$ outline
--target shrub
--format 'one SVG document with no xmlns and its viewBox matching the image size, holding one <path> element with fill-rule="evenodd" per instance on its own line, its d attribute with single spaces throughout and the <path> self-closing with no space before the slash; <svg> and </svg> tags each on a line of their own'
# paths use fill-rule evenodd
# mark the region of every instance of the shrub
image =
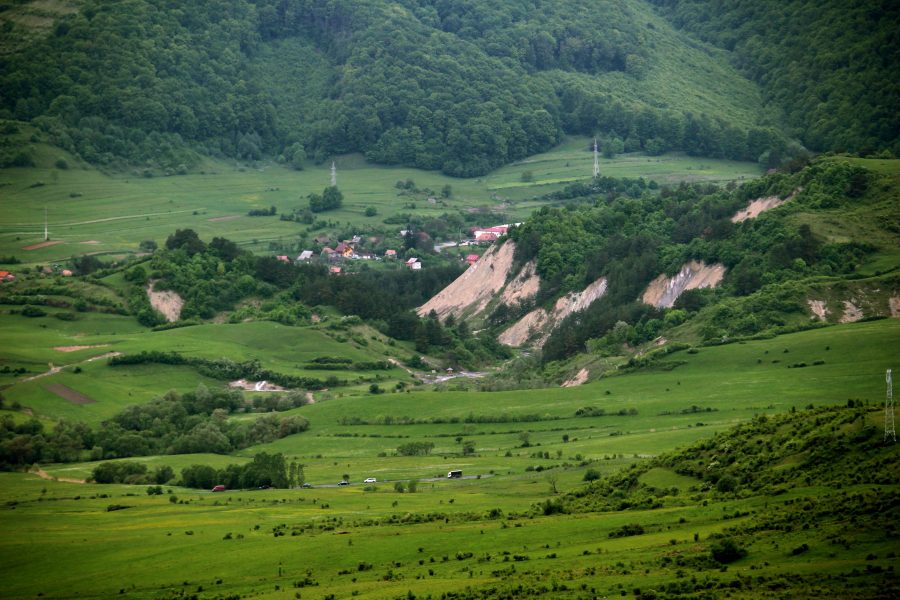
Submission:
<svg viewBox="0 0 900 600">
<path fill-rule="evenodd" d="M 45 316 L 47 313 L 42 309 L 38 307 L 31 305 L 25 305 L 21 311 L 21 314 L 26 317 L 32 318 L 41 317 Z"/>
<path fill-rule="evenodd" d="M 747 551 L 739 546 L 732 538 L 724 538 L 711 547 L 711 555 L 713 559 L 722 564 L 731 563 L 747 555 Z"/>
<path fill-rule="evenodd" d="M 584 473 L 583 481 L 588 482 L 599 480 L 601 476 L 600 476 L 599 472 L 594 469 L 589 469 Z"/>
</svg>

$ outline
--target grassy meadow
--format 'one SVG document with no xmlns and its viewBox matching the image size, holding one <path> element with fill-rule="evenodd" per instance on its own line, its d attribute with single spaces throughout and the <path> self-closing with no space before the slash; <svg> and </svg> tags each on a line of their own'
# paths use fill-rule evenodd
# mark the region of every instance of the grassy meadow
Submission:
<svg viewBox="0 0 900 600">
<path fill-rule="evenodd" d="M 752 575 L 780 581 L 895 564 L 888 541 L 864 537 L 848 542 L 852 550 L 831 549 L 817 532 L 811 551 L 795 557 L 789 550 L 811 540 L 809 532 L 787 531 L 746 541 L 750 555 L 726 571 L 699 566 L 716 536 L 765 513 L 770 503 L 781 505 L 826 494 L 815 486 L 794 488 L 774 499 L 758 496 L 719 498 L 707 503 L 690 502 L 698 481 L 661 467 L 641 475 L 642 484 L 681 491 L 684 504 L 653 510 L 543 515 L 541 502 L 581 487 L 588 468 L 604 476 L 766 414 L 783 413 L 809 405 L 841 405 L 852 399 L 869 403 L 868 424 L 878 430 L 883 424 L 884 369 L 896 358 L 884 350 L 900 342 L 900 322 L 877 320 L 677 353 L 648 371 L 607 378 L 576 388 L 483 393 L 414 391 L 400 394 L 334 396 L 293 411 L 310 419 L 309 431 L 242 451 L 235 456 L 189 455 L 139 458 L 151 468 L 167 464 L 177 471 L 191 464 L 223 465 L 243 462 L 259 451 L 282 452 L 303 464 L 312 489 L 233 491 L 217 494 L 168 486 L 163 496 L 147 496 L 144 486 L 79 484 L 42 480 L 36 474 L 0 473 L 0 540 L 5 597 L 101 597 L 170 598 L 182 593 L 207 598 L 247 595 L 264 598 L 393 597 L 411 592 L 418 597 L 471 588 L 518 590 L 517 594 L 556 597 L 633 594 L 635 588 L 652 590 L 685 576 L 713 587 Z M 96 463 L 41 465 L 51 478 L 85 479 Z M 397 456 L 399 445 L 419 441 L 435 444 L 428 456 Z M 626 538 L 609 537 L 629 523 L 641 523 L 646 533 Z M 117 372 L 96 360 L 94 381 Z M 417 480 L 416 493 L 395 491 L 395 483 Z M 584 407 L 604 408 L 604 416 L 574 417 Z M 871 493 L 876 487 L 848 485 L 846 493 Z M 449 469 L 462 469 L 468 479 L 446 480 Z M 193 336 L 189 328 L 177 331 L 186 345 Z M 42 405 L 40 414 L 69 416 Z M 463 455 L 463 445 L 474 441 L 474 455 Z M 334 485 L 346 475 L 353 485 L 341 488 Z M 377 477 L 376 485 L 362 484 L 365 477 Z M 398 424 L 405 416 L 421 422 Z M 157 378 L 173 378 L 166 368 Z"/>
<path fill-rule="evenodd" d="M 97 424 L 131 404 L 140 403 L 163 394 L 170 389 L 189 391 L 201 384 L 216 388 L 226 383 L 200 375 L 192 367 L 167 365 L 139 365 L 108 367 L 105 355 L 114 352 L 130 354 L 145 351 L 174 351 L 189 357 L 213 359 L 229 358 L 236 361 L 259 360 L 268 368 L 279 373 L 323 379 L 333 376 L 349 384 L 338 389 L 340 393 L 359 393 L 369 388 L 369 381 L 379 381 L 383 388 L 400 381 L 411 383 L 413 378 L 399 366 L 387 370 L 337 371 L 305 368 L 308 361 L 323 356 L 340 356 L 358 362 L 380 361 L 393 354 L 403 361 L 410 355 L 401 345 L 388 346 L 383 336 L 365 325 L 349 330 L 332 330 L 328 326 L 292 327 L 266 321 L 234 324 L 209 324 L 153 332 L 142 328 L 130 317 L 97 313 L 82 313 L 77 321 L 65 321 L 52 318 L 53 309 L 48 309 L 48 316 L 35 319 L 12 314 L 0 315 L 5 345 L 0 354 L 0 365 L 28 370 L 25 375 L 0 374 L 4 397 L 10 402 L 18 402 L 38 415 L 71 419 Z M 56 385 L 63 385 L 95 401 L 81 404 L 64 399 L 49 389 Z"/>
<path fill-rule="evenodd" d="M 161 244 L 176 228 L 193 228 L 204 240 L 221 235 L 255 251 L 268 251 L 270 243 L 291 243 L 337 229 L 382 227 L 400 230 L 400 225 L 384 225 L 384 219 L 404 212 L 425 217 L 478 209 L 493 209 L 513 220 L 523 220 L 540 204 L 535 197 L 590 178 L 593 159 L 588 138 L 571 138 L 552 151 L 503 167 L 482 178 L 456 179 L 434 172 L 369 164 L 359 155 L 336 156 L 337 183 L 344 195 L 344 207 L 317 216 L 329 224 L 322 230 L 312 231 L 309 226 L 272 217 L 248 217 L 248 211 L 274 205 L 280 213 L 307 206 L 307 195 L 330 185 L 330 161 L 298 171 L 273 163 L 260 163 L 252 166 L 208 159 L 196 173 L 167 177 L 145 177 L 138 173 L 104 173 L 81 163 L 61 150 L 36 144 L 37 168 L 10 168 L 0 171 L 0 184 L 4 201 L 4 216 L 0 223 L 0 256 L 15 256 L 26 264 L 46 264 L 89 253 L 114 254 L 137 252 L 140 240 L 154 240 Z M 601 160 L 601 174 L 616 177 L 642 177 L 664 183 L 684 181 L 728 181 L 756 177 L 762 172 L 756 164 L 684 156 L 676 153 L 653 158 L 641 154 L 628 154 Z M 395 183 L 412 178 L 420 189 L 430 188 L 436 197 L 444 185 L 452 186 L 452 197 L 431 205 L 426 194 L 400 195 Z M 52 245 L 28 250 L 24 249 L 42 243 L 46 208 Z M 53 165 L 60 157 L 72 166 L 62 170 Z M 364 214 L 367 207 L 375 207 L 377 215 L 369 218 Z M 530 170 L 533 181 L 522 182 L 522 173 Z"/>
</svg>

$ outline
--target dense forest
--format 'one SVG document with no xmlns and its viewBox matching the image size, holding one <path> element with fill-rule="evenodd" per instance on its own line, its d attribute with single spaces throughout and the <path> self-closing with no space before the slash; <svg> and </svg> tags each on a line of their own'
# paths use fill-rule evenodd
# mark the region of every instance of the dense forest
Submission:
<svg viewBox="0 0 900 600">
<path fill-rule="evenodd" d="M 34 124 L 54 143 L 100 165 L 138 164 L 167 174 L 187 171 L 202 154 L 252 160 L 273 156 L 301 169 L 306 158 L 320 161 L 333 154 L 360 151 L 375 162 L 441 170 L 454 176 L 472 176 L 554 146 L 564 133 L 602 134 L 612 147 L 658 154 L 674 148 L 705 156 L 758 160 L 773 166 L 797 151 L 781 133 L 779 118 L 762 109 L 751 88 L 714 50 L 684 39 L 642 3 L 509 0 L 498 2 L 411 0 L 390 4 L 383 1 L 253 0 L 175 4 L 162 0 L 84 1 L 77 12 L 61 18 L 48 37 L 32 41 L 0 57 L 0 117 Z M 30 157 L 22 149 L 5 148 L 3 164 L 27 165 Z M 24 37 L 23 25 L 4 19 L 5 35 Z M 704 86 L 704 95 L 686 92 Z"/>
<path fill-rule="evenodd" d="M 760 85 L 771 108 L 784 110 L 795 135 L 809 148 L 816 151 L 833 150 L 865 153 L 888 149 L 895 155 L 900 154 L 900 53 L 900 5 L 890 0 L 766 0 L 751 2 L 731 2 L 727 0 L 651 0 L 675 25 L 732 52 L 733 63 Z"/>
</svg>

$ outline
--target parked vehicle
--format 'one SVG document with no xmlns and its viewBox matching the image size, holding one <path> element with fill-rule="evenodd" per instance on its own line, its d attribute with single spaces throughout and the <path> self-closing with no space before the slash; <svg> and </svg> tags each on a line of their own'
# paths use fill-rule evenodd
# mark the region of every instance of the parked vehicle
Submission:
<svg viewBox="0 0 900 600">
<path fill-rule="evenodd" d="M 338 483 L 339 486 L 348 486 L 349 484 L 349 482 L 345 480 L 343 480 Z"/>
<path fill-rule="evenodd" d="M 369 477 L 364 480 L 364 483 L 376 483 L 377 481 L 375 477 Z"/>
<path fill-rule="evenodd" d="M 223 485 L 217 485 L 213 487 L 211 491 L 214 492 L 222 492 L 226 491 L 226 487 Z"/>
<path fill-rule="evenodd" d="M 309 483 L 303 483 L 301 486 L 301 487 L 306 489 L 314 487 Z"/>
<path fill-rule="evenodd" d="M 452 470 L 447 473 L 447 478 L 462 478 L 462 471 L 460 470 Z"/>
</svg>

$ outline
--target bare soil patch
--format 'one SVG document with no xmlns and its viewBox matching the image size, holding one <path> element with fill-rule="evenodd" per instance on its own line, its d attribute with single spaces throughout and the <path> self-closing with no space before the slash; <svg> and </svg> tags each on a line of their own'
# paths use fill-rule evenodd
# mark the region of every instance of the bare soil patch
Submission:
<svg viewBox="0 0 900 600">
<path fill-rule="evenodd" d="M 574 377 L 568 380 L 562 384 L 562 387 L 573 387 L 581 385 L 587 382 L 589 376 L 589 372 L 586 368 L 582 368 Z"/>
<path fill-rule="evenodd" d="M 504 287 L 512 262 L 515 245 L 509 241 L 500 246 L 494 245 L 473 265 L 458 278 L 418 309 L 418 314 L 425 316 L 433 309 L 440 318 L 451 314 L 458 317 L 466 313 L 476 314 L 484 310 L 494 296 Z"/>
<path fill-rule="evenodd" d="M 853 302 L 847 301 L 843 301 L 844 311 L 839 322 L 844 323 L 849 323 L 861 320 L 864 316 L 862 309 L 854 304 Z"/>
<path fill-rule="evenodd" d="M 810 299 L 807 302 L 810 309 L 814 316 L 823 321 L 827 319 L 828 312 L 825 301 L 818 300 L 814 300 Z"/>
<path fill-rule="evenodd" d="M 147 288 L 148 297 L 153 308 L 163 314 L 168 322 L 174 322 L 178 320 L 184 303 L 182 298 L 176 292 L 170 291 L 154 291 L 153 286 L 155 282 L 151 282 Z"/>
<path fill-rule="evenodd" d="M 889 304 L 891 317 L 895 318 L 900 317 L 900 297 L 891 297 L 889 300 Z"/>
<path fill-rule="evenodd" d="M 104 347 L 108 347 L 108 344 L 103 344 L 99 345 L 84 345 L 62 346 L 54 347 L 53 349 L 60 352 L 74 352 L 87 349 L 99 348 Z"/>
<path fill-rule="evenodd" d="M 25 251 L 30 251 L 59 244 L 64 242 L 61 240 L 50 240 L 52 241 L 47 241 L 36 244 L 31 245 L 21 248 Z"/>
<path fill-rule="evenodd" d="M 228 215 L 226 216 L 216 217 L 208 219 L 208 222 L 223 222 L 230 221 L 238 219 L 242 217 L 242 215 Z"/>
<path fill-rule="evenodd" d="M 662 274 L 651 282 L 642 297 L 642 302 L 652 305 L 658 308 L 671 308 L 679 296 L 685 291 L 693 289 L 713 288 L 717 286 L 724 276 L 726 268 L 720 264 L 708 265 L 699 261 L 691 261 L 682 267 L 678 274 L 670 278 Z"/>
<path fill-rule="evenodd" d="M 88 241 L 84 241 L 80 242 L 80 244 L 85 245 L 97 245 L 101 243 L 100 241 L 94 240 L 86 240 Z"/>
<path fill-rule="evenodd" d="M 536 271 L 536 261 L 531 261 L 525 265 L 520 272 L 505 288 L 501 297 L 501 302 L 510 306 L 523 301 L 537 294 L 540 286 L 540 278 Z"/>
<path fill-rule="evenodd" d="M 86 404 L 95 403 L 95 400 L 65 385 L 55 383 L 44 386 L 46 390 L 74 404 Z"/>
<path fill-rule="evenodd" d="M 583 311 L 595 301 L 604 295 L 607 289 L 607 281 L 604 277 L 591 284 L 580 293 L 571 293 L 557 300 L 551 313 L 540 307 L 529 313 L 509 328 L 501 333 L 498 339 L 502 344 L 516 347 L 524 345 L 529 339 L 534 338 L 533 345 L 538 346 L 542 345 L 548 338 L 554 325 L 573 313 Z"/>
<path fill-rule="evenodd" d="M 244 379 L 240 379 L 229 383 L 229 387 L 246 391 L 268 392 L 281 391 L 285 391 L 286 388 L 264 381 L 248 381 Z"/>
<path fill-rule="evenodd" d="M 759 198 L 751 201 L 746 208 L 740 210 L 732 216 L 731 221 L 735 223 L 741 222 L 758 216 L 763 212 L 777 207 L 793 199 L 798 192 L 802 191 L 802 188 L 798 188 L 787 197 L 782 199 L 777 196 Z"/>
</svg>

